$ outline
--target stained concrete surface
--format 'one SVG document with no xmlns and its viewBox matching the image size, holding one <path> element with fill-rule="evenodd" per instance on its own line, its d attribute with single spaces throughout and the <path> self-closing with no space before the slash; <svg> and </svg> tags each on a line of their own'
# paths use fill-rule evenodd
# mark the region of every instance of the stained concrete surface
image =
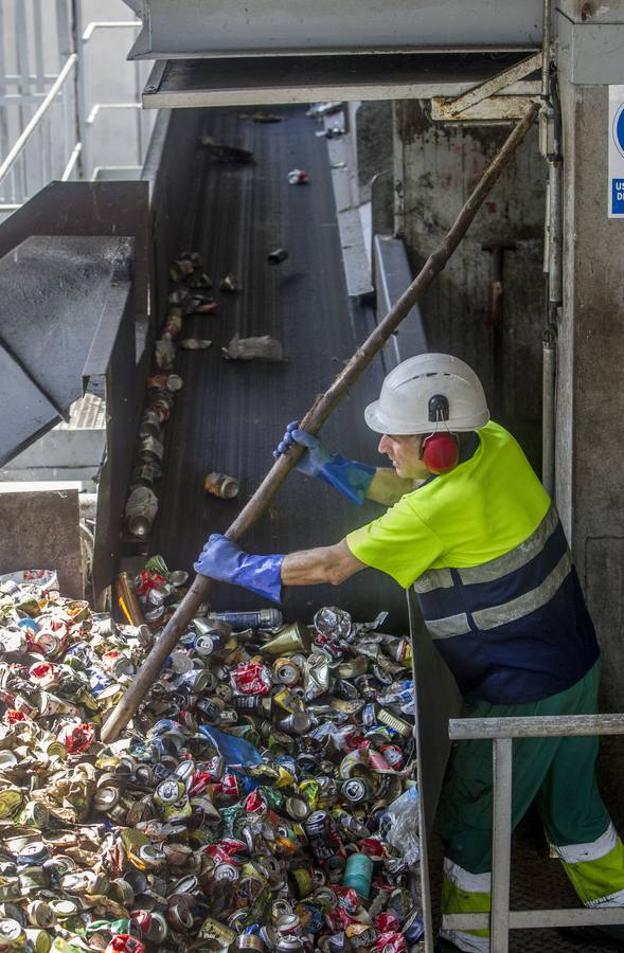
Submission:
<svg viewBox="0 0 624 953">
<path fill-rule="evenodd" d="M 74 489 L 27 492 L 0 493 L 0 574 L 25 569 L 52 569 L 57 571 L 60 590 L 68 597 L 78 599 L 84 598 L 84 584 L 81 562 L 78 491 Z"/>
</svg>

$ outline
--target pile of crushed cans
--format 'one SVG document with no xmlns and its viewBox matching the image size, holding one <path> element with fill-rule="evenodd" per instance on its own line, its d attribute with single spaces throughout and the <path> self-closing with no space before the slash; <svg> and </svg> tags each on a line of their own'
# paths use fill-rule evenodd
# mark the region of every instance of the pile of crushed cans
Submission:
<svg viewBox="0 0 624 953">
<path fill-rule="evenodd" d="M 419 948 L 423 930 L 419 902 L 418 790 L 414 779 L 413 688 L 410 640 L 383 633 L 384 613 L 371 623 L 354 623 L 347 612 L 331 606 L 318 610 L 311 625 L 283 624 L 278 610 L 198 615 L 171 654 L 158 681 L 120 739 L 105 746 L 99 740 L 100 729 L 182 597 L 185 573 L 170 573 L 161 557 L 154 557 L 137 577 L 126 577 L 119 605 L 136 624 L 117 623 L 45 585 L 0 581 L 0 948 L 44 953 L 178 951 L 253 951 L 257 953 L 350 953 L 398 953 Z"/>
</svg>

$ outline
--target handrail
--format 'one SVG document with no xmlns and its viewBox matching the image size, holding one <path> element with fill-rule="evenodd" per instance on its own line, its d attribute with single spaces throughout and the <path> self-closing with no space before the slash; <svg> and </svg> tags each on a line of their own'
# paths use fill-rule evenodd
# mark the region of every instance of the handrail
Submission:
<svg viewBox="0 0 624 953">
<path fill-rule="evenodd" d="M 23 130 L 4 160 L 0 165 L 0 184 L 4 180 L 25 145 L 32 135 L 68 77 L 77 64 L 78 58 L 77 53 L 72 53 L 68 57 L 56 80 L 51 87 L 45 98 Z"/>
<path fill-rule="evenodd" d="M 82 42 L 88 42 L 91 38 L 96 29 L 116 29 L 132 27 L 137 28 L 142 26 L 142 21 L 138 20 L 128 20 L 124 21 L 93 21 L 89 22 L 82 35 Z"/>
<path fill-rule="evenodd" d="M 449 719 L 449 738 L 454 741 L 477 740 L 488 740 L 492 742 L 493 758 L 492 875 L 490 913 L 443 913 L 442 924 L 445 930 L 469 930 L 490 929 L 490 953 L 509 953 L 509 929 L 534 929 L 559 926 L 624 925 L 624 912 L 622 907 L 581 908 L 546 910 L 541 909 L 517 911 L 510 910 L 511 837 L 512 829 L 513 738 L 570 737 L 600 735 L 624 735 L 624 713 L 609 714 Z"/>
<path fill-rule="evenodd" d="M 473 740 L 514 738 L 582 736 L 624 734 L 624 714 L 614 713 L 606 714 L 511 717 L 449 719 L 449 736 L 451 740 Z"/>
</svg>

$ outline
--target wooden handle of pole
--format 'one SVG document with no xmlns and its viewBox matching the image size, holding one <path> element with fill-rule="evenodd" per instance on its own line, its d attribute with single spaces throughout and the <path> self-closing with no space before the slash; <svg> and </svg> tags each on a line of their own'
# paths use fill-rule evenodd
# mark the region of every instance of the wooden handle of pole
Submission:
<svg viewBox="0 0 624 953">
<path fill-rule="evenodd" d="M 506 164 L 534 121 L 539 110 L 538 104 L 531 103 L 524 118 L 516 125 L 470 195 L 443 241 L 429 257 L 420 272 L 384 318 L 351 358 L 326 392 L 318 397 L 301 421 L 302 428 L 315 434 L 347 393 L 436 276 L 444 268 Z M 107 720 L 101 732 L 101 740 L 106 743 L 114 741 L 133 716 L 146 694 L 158 678 L 163 664 L 186 629 L 201 602 L 206 600 L 213 581 L 198 574 L 178 608 L 168 623 L 130 686 Z M 303 448 L 294 446 L 287 454 L 279 457 L 251 498 L 224 535 L 238 541 L 266 511 L 271 501 L 302 454 Z"/>
</svg>

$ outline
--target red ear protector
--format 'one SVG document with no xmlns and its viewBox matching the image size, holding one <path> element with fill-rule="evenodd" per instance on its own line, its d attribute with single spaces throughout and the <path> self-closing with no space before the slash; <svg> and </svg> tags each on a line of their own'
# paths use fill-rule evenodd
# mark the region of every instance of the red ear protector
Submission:
<svg viewBox="0 0 624 953">
<path fill-rule="evenodd" d="M 432 473 L 438 475 L 446 473 L 453 469 L 459 463 L 459 446 L 456 436 L 448 431 L 435 431 L 424 439 L 421 449 L 421 457 L 426 468 Z M 449 410 L 448 399 L 443 395 L 433 395 L 429 401 L 429 418 L 430 422 L 446 421 L 449 417 Z"/>
</svg>

